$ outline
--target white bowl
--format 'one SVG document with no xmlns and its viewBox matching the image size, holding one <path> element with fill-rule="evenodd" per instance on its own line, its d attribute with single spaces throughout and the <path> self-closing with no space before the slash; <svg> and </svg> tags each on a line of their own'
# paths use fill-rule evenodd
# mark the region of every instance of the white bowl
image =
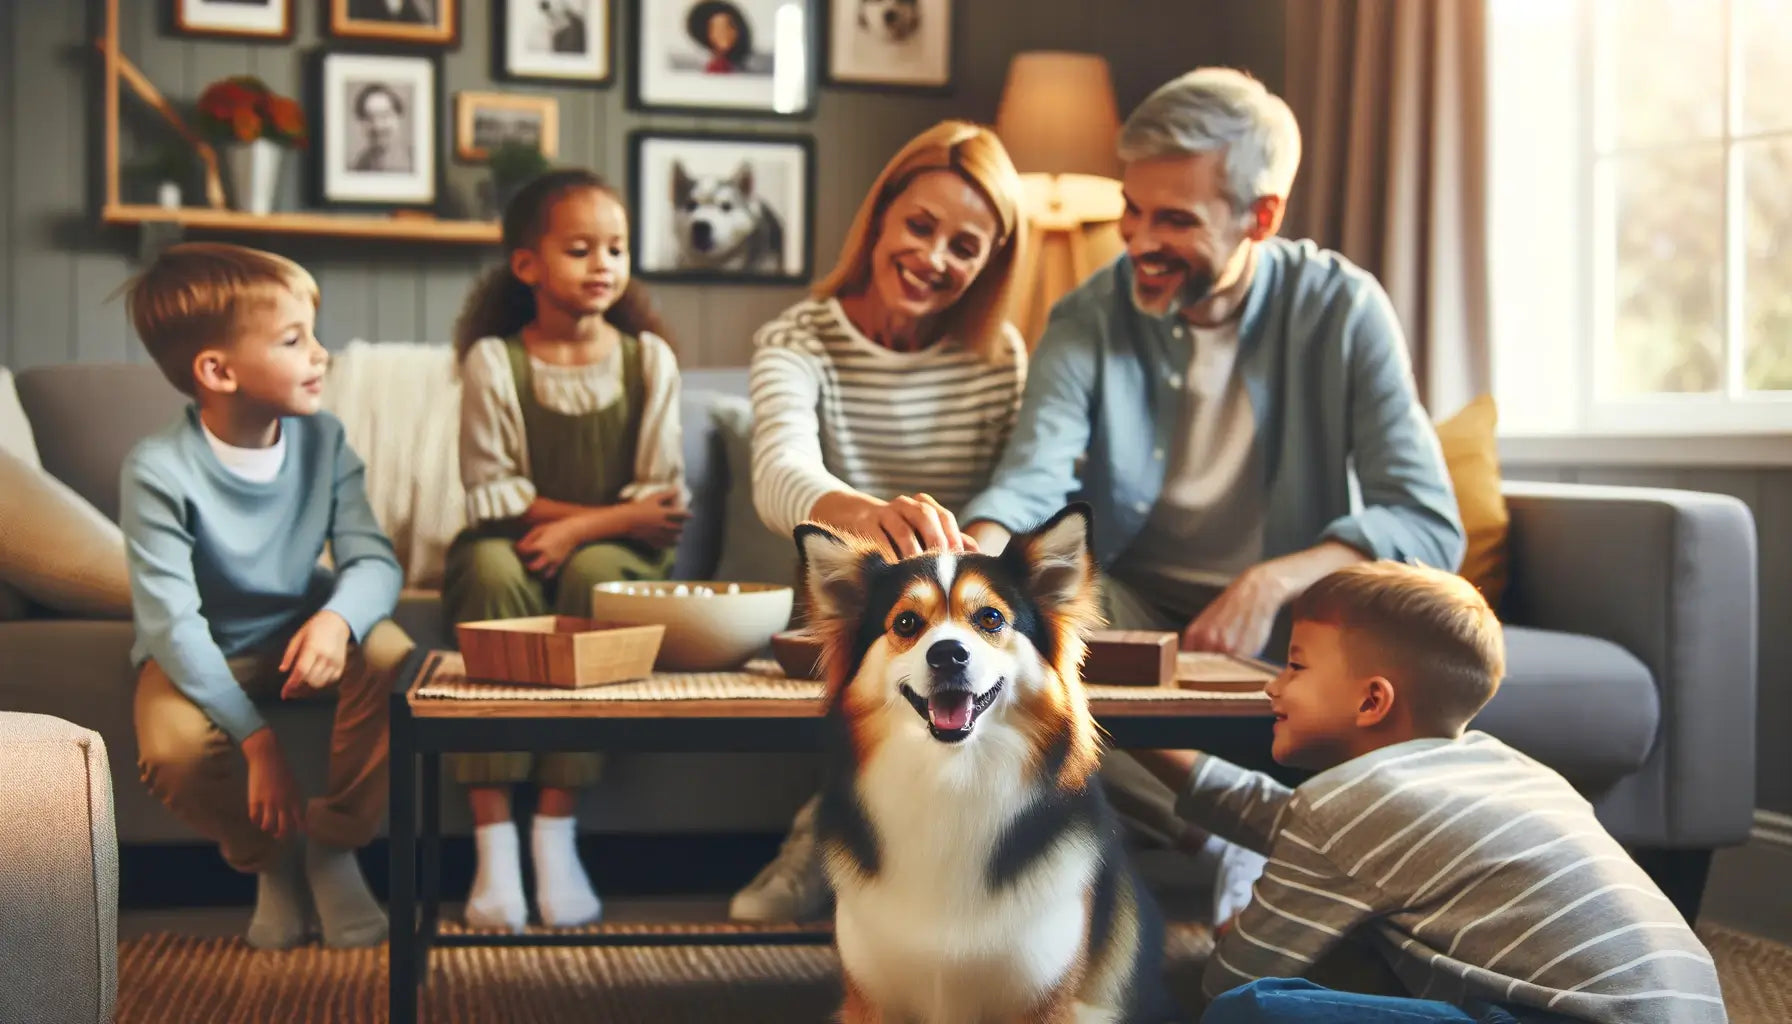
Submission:
<svg viewBox="0 0 1792 1024">
<path fill-rule="evenodd" d="M 787 628 L 793 608 L 792 586 L 706 581 L 621 581 L 595 584 L 592 595 L 591 618 L 605 622 L 626 625 L 664 625 L 665 632 L 654 667 L 667 671 L 716 671 L 736 669 L 767 646 L 772 635 Z"/>
</svg>

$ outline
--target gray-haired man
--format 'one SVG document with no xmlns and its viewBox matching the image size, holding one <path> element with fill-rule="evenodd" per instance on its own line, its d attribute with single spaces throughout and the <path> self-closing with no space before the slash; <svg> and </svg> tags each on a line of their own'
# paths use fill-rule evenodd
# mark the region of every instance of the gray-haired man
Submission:
<svg viewBox="0 0 1792 1024">
<path fill-rule="evenodd" d="M 1466 543 L 1435 432 L 1417 399 L 1403 334 L 1384 292 L 1372 276 L 1331 251 L 1276 237 L 1299 160 L 1300 131 L 1288 106 L 1242 72 L 1204 67 L 1161 86 L 1130 115 L 1120 135 L 1126 252 L 1058 302 L 1034 354 L 1019 420 L 990 486 L 961 517 L 985 551 L 1079 497 L 1092 504 L 1109 621 L 1119 627 L 1179 630 L 1184 648 L 1254 655 L 1264 651 L 1283 605 L 1332 570 L 1364 559 L 1391 558 L 1455 570 Z M 1117 805 L 1136 822 L 1190 846 L 1202 842 L 1172 813 L 1173 796 L 1126 756 L 1111 756 L 1104 770 Z M 1220 892 L 1219 917 L 1241 908 L 1249 892 Z M 1243 864 L 1232 876 L 1245 884 L 1255 872 Z M 1207 849 L 1230 858 L 1237 850 L 1215 842 Z"/>
</svg>

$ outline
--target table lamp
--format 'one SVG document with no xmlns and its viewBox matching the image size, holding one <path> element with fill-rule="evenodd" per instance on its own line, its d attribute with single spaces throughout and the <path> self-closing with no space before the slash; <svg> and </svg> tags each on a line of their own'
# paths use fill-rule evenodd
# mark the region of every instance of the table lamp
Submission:
<svg viewBox="0 0 1792 1024">
<path fill-rule="evenodd" d="M 1030 238 L 1018 257 L 1010 316 L 1030 346 L 1039 339 L 1052 303 L 1122 249 L 1116 225 L 1124 206 L 1117 177 L 1121 165 L 1114 150 L 1120 126 L 1108 64 L 1099 55 L 1054 51 L 1018 53 L 1010 62 L 994 128 L 1021 174 Z"/>
</svg>

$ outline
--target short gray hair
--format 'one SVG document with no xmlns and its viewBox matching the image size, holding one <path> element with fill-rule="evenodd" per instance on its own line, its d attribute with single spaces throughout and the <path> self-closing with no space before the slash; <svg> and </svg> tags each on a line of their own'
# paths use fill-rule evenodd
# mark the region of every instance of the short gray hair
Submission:
<svg viewBox="0 0 1792 1024">
<path fill-rule="evenodd" d="M 1299 129 L 1290 107 L 1248 74 L 1229 68 L 1213 67 L 1193 70 L 1159 87 L 1130 114 L 1120 133 L 1118 151 L 1123 162 L 1225 150 L 1225 183 L 1234 207 L 1241 212 L 1260 196 L 1288 197 L 1300 158 L 1301 144 Z"/>
</svg>

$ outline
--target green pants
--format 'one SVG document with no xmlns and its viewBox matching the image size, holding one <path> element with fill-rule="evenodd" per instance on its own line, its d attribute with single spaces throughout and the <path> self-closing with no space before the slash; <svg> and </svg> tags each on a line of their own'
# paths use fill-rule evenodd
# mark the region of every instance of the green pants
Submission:
<svg viewBox="0 0 1792 1024">
<path fill-rule="evenodd" d="M 453 623 L 554 614 L 589 617 L 592 586 L 600 582 L 667 578 L 674 554 L 624 542 L 597 542 L 576 550 L 552 580 L 530 574 L 515 551 L 515 527 L 487 526 L 461 532 L 446 554 L 443 590 L 444 607 Z M 578 788 L 597 782 L 603 770 L 601 753 L 531 753 L 449 754 L 445 760 L 448 776 L 462 785 L 501 785 L 527 781 L 560 788 Z"/>
</svg>

